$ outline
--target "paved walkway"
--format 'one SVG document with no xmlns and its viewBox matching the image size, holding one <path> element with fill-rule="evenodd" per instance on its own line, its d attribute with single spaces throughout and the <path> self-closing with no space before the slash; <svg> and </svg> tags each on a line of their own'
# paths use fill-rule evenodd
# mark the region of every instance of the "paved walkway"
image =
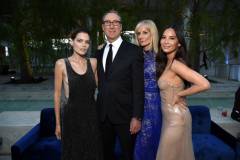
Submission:
<svg viewBox="0 0 240 160">
<path fill-rule="evenodd" d="M 49 79 L 47 80 L 37 84 L 5 84 L 3 83 L 9 82 L 10 78 L 9 76 L 0 76 L 0 100 L 52 100 L 53 98 L 54 81 L 52 76 L 46 77 Z M 211 98 L 209 97 L 216 98 L 233 98 L 235 92 L 240 84 L 240 82 L 221 79 L 213 78 L 215 77 L 210 77 L 210 79 L 219 82 L 217 83 L 211 83 L 211 88 L 209 91 L 198 94 L 190 97 L 205 98 Z"/>
<path fill-rule="evenodd" d="M 10 78 L 9 76 L 0 76 L 0 100 L 52 100 L 53 98 L 53 92 L 54 86 L 53 77 L 47 77 L 47 80 L 44 81 L 40 83 L 30 84 L 6 84 L 6 82 L 9 82 Z"/>
</svg>

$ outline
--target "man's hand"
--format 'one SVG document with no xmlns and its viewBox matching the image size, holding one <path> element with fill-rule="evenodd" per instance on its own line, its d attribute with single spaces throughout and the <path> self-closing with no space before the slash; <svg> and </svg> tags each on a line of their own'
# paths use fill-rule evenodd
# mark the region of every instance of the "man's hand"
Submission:
<svg viewBox="0 0 240 160">
<path fill-rule="evenodd" d="M 136 134 L 141 128 L 141 121 L 136 118 L 132 118 L 130 124 L 130 133 L 132 134 Z"/>
</svg>

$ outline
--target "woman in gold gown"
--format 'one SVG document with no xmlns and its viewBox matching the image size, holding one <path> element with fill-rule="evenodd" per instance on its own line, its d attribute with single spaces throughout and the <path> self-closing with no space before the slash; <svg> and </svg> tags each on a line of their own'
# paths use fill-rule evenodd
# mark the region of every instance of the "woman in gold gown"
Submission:
<svg viewBox="0 0 240 160">
<path fill-rule="evenodd" d="M 181 35 L 179 31 L 176 27 L 172 26 L 165 29 L 160 39 L 160 51 L 157 56 L 157 68 L 158 84 L 160 89 L 163 120 L 160 141 L 157 154 L 157 160 L 194 160 L 194 156 L 192 142 L 192 122 L 191 115 L 187 106 L 185 99 L 185 97 L 211 88 L 209 82 L 202 76 L 198 73 L 188 67 L 186 63 L 186 47 L 184 39 Z M 186 84 L 191 84 L 190 87 L 186 87 L 185 83 Z"/>
</svg>

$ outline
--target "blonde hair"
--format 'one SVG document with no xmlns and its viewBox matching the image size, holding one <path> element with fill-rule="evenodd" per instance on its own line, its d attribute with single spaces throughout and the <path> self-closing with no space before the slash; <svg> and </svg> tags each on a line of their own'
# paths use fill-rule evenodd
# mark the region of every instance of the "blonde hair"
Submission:
<svg viewBox="0 0 240 160">
<path fill-rule="evenodd" d="M 158 53 L 159 43 L 158 45 L 159 41 L 159 37 L 158 30 L 155 23 L 151 20 L 150 20 L 146 19 L 148 20 L 143 20 L 138 23 L 135 28 L 135 36 L 136 44 L 139 45 L 137 38 L 137 35 L 136 34 L 138 30 L 141 26 L 145 26 L 148 30 L 149 28 L 150 33 L 152 37 L 152 43 L 151 41 L 152 48 L 155 53 Z"/>
</svg>

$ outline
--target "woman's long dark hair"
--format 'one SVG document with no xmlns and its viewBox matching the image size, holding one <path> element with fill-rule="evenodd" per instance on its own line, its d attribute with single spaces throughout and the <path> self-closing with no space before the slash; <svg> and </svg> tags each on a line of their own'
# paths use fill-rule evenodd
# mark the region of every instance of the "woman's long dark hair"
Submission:
<svg viewBox="0 0 240 160">
<path fill-rule="evenodd" d="M 70 34 L 69 36 L 73 41 L 75 39 L 78 33 L 85 33 L 89 35 L 90 38 L 90 33 L 86 28 L 82 28 L 78 27 L 78 28 L 73 29 Z"/>
<path fill-rule="evenodd" d="M 171 28 L 172 29 L 175 31 L 178 41 L 181 45 L 177 50 L 176 54 L 173 60 L 178 60 L 187 65 L 188 65 L 186 44 L 185 41 L 184 37 L 182 33 L 178 27 L 174 25 L 170 26 L 169 26 L 164 29 L 163 32 L 167 29 Z M 160 76 L 161 76 L 165 69 L 168 61 L 166 53 L 162 51 L 161 46 L 161 35 L 159 42 L 159 50 L 156 56 L 156 77 L 158 80 Z M 184 82 L 188 87 L 189 83 L 185 82 Z"/>
</svg>

